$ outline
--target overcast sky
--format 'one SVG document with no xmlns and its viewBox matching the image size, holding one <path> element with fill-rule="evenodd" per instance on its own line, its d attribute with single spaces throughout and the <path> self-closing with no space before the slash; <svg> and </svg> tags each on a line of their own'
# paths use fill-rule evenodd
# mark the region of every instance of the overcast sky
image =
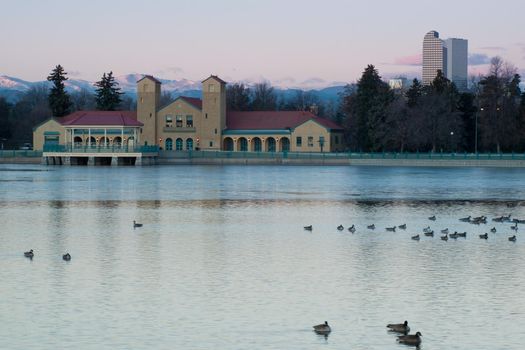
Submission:
<svg viewBox="0 0 525 350">
<path fill-rule="evenodd" d="M 71 77 L 95 81 L 104 72 L 113 70 L 116 75 L 131 73 L 149 73 L 163 78 L 199 80 L 211 74 L 217 74 L 229 81 L 245 79 L 267 79 L 273 82 L 300 82 L 308 80 L 351 82 L 357 79 L 367 64 L 374 64 L 385 78 L 399 74 L 420 75 L 419 61 L 424 33 L 436 29 L 442 38 L 457 37 L 468 39 L 472 62 L 471 71 L 483 71 L 489 57 L 499 55 L 525 70 L 524 0 L 477 1 L 463 0 L 322 0 L 174 0 L 24 0 L 16 1 L 0 0 L 2 12 L 0 23 L 0 75 L 9 75 L 32 81 L 43 80 L 56 64 L 62 64 Z"/>
</svg>

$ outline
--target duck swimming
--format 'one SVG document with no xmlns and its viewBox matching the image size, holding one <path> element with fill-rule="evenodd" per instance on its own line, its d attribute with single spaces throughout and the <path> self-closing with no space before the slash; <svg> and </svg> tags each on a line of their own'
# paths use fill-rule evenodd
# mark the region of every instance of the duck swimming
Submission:
<svg viewBox="0 0 525 350">
<path fill-rule="evenodd" d="M 313 228 L 312 225 L 308 225 L 310 226 L 304 226 L 304 230 L 312 231 Z"/>
<path fill-rule="evenodd" d="M 398 342 L 403 344 L 410 345 L 419 346 L 421 343 L 421 338 L 419 338 L 423 335 L 419 332 L 418 332 L 414 335 L 410 335 L 398 336 L 397 341 L 398 339 Z"/>
<path fill-rule="evenodd" d="M 508 240 L 514 242 L 516 241 L 516 236 L 514 235 L 510 237 L 509 236 Z"/>
<path fill-rule="evenodd" d="M 395 232 L 396 228 L 396 226 L 392 226 L 394 227 L 388 227 L 387 226 L 386 231 Z"/>
<path fill-rule="evenodd" d="M 134 228 L 141 227 L 144 225 L 140 223 L 137 223 L 134 219 L 133 224 L 133 226 Z"/>
<path fill-rule="evenodd" d="M 314 330 L 317 334 L 326 335 L 330 333 L 331 331 L 331 327 L 329 326 L 327 321 L 324 322 L 326 323 L 313 326 Z"/>
<path fill-rule="evenodd" d="M 373 225 L 369 225 L 368 224 L 367 229 L 374 230 L 375 228 L 375 224 L 371 224 Z"/>
<path fill-rule="evenodd" d="M 410 330 L 410 328 L 408 325 L 408 321 L 405 320 L 404 323 L 398 324 L 389 324 L 386 326 L 390 331 L 407 334 Z"/>
<path fill-rule="evenodd" d="M 353 224 L 352 226 L 348 228 L 348 231 L 352 233 L 354 233 L 356 230 L 355 226 Z"/>
<path fill-rule="evenodd" d="M 428 217 L 429 220 L 434 221 L 436 220 L 436 216 L 434 215 L 430 217 Z"/>
<path fill-rule="evenodd" d="M 70 261 L 71 259 L 71 255 L 68 253 L 67 253 L 62 256 L 62 257 L 64 261 Z"/>
<path fill-rule="evenodd" d="M 343 225 L 339 225 L 337 228 L 337 230 L 341 231 L 345 229 L 344 228 Z"/>
<path fill-rule="evenodd" d="M 487 240 L 488 238 L 488 233 L 484 233 L 486 234 L 479 235 L 480 240 L 481 239 L 483 239 Z"/>
<path fill-rule="evenodd" d="M 29 250 L 31 251 L 24 252 L 24 256 L 31 259 L 34 257 L 33 249 Z"/>
<path fill-rule="evenodd" d="M 416 240 L 419 241 L 420 239 L 419 233 L 418 235 L 412 236 L 411 238 L 412 240 Z"/>
<path fill-rule="evenodd" d="M 407 225 L 405 224 L 401 224 L 403 225 L 399 225 L 398 228 L 404 230 L 406 229 Z"/>
</svg>

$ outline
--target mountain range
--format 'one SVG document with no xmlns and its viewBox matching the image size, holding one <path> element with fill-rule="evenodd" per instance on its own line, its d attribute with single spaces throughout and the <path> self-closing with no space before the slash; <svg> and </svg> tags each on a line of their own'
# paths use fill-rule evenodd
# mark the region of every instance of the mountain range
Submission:
<svg viewBox="0 0 525 350">
<path fill-rule="evenodd" d="M 272 84 L 276 92 L 285 96 L 285 98 L 293 96 L 298 91 L 308 91 L 315 95 L 322 101 L 335 101 L 339 98 L 339 94 L 344 90 L 344 83 L 334 83 L 334 86 L 317 89 L 311 88 L 316 85 L 310 80 L 299 86 L 293 88 L 287 87 L 285 82 Z M 11 102 L 15 102 L 27 91 L 33 87 L 41 85 L 51 86 L 51 82 L 43 81 L 32 82 L 4 75 L 0 75 L 0 96 L 4 97 Z M 162 90 L 171 92 L 174 97 L 182 95 L 193 97 L 201 97 L 201 82 L 184 79 L 177 80 L 159 79 L 162 83 Z M 136 94 L 136 82 L 142 78 L 145 74 L 125 74 L 127 75 L 116 76 L 115 80 L 125 94 L 134 98 Z M 69 78 L 65 83 L 67 92 L 75 92 L 85 90 L 92 92 L 95 90 L 94 83 L 86 80 L 76 79 Z M 248 80 L 243 80 L 242 83 L 249 87 L 255 85 L 255 82 Z"/>
</svg>

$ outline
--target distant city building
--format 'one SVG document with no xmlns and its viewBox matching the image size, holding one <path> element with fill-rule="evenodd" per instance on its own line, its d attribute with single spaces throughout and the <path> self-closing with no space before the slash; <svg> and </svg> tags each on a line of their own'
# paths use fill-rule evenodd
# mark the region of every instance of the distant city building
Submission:
<svg viewBox="0 0 525 350">
<path fill-rule="evenodd" d="M 392 90 L 406 90 L 408 87 L 409 89 L 409 82 L 407 78 L 405 77 L 397 77 L 399 78 L 394 78 L 389 80 L 389 85 Z"/>
<path fill-rule="evenodd" d="M 463 91 L 467 89 L 468 73 L 468 40 L 455 38 L 448 38 L 444 43 L 446 55 L 444 69 L 446 76 L 450 81 L 454 82 L 459 91 Z"/>
<path fill-rule="evenodd" d="M 444 41 L 439 38 L 439 33 L 435 31 L 430 31 L 425 36 L 423 43 L 423 70 L 422 74 L 423 80 L 423 85 L 430 85 L 437 75 L 438 70 L 441 70 L 444 76 L 451 81 L 455 83 L 456 87 L 461 91 L 467 89 L 468 71 L 468 40 L 455 38 L 451 38 Z"/>
<path fill-rule="evenodd" d="M 423 43 L 423 64 L 422 79 L 423 85 L 430 85 L 433 81 L 437 75 L 438 70 L 441 70 L 445 75 L 445 64 L 444 66 L 445 55 L 443 41 L 439 37 L 439 33 L 436 31 L 430 31 L 425 35 Z"/>
</svg>

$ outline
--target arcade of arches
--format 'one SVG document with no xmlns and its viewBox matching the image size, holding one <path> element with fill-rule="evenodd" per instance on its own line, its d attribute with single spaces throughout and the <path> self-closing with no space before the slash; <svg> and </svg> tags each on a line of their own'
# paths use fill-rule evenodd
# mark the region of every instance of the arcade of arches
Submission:
<svg viewBox="0 0 525 350">
<path fill-rule="evenodd" d="M 228 151 L 234 151 L 265 152 L 290 152 L 290 139 L 287 137 L 238 137 L 225 137 L 223 141 L 223 150 Z"/>
</svg>

